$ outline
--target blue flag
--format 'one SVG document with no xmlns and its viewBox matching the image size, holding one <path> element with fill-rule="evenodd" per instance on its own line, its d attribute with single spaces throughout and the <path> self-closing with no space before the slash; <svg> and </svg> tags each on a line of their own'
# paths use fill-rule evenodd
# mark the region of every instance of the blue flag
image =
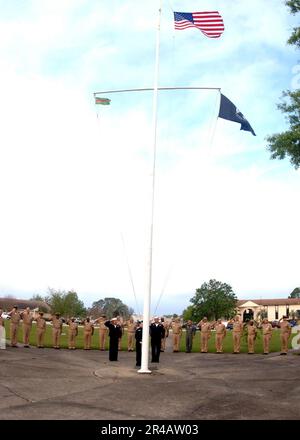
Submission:
<svg viewBox="0 0 300 440">
<path fill-rule="evenodd" d="M 222 94 L 221 93 L 221 98 L 219 114 L 218 117 L 235 122 L 240 123 L 241 125 L 241 130 L 247 131 L 251 132 L 255 137 L 256 135 L 250 124 L 246 118 L 244 116 L 228 98 Z"/>
</svg>

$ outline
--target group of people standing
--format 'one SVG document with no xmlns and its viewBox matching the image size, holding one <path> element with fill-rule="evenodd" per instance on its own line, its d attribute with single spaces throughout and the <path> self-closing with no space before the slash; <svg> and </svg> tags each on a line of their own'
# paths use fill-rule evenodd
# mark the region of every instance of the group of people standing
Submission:
<svg viewBox="0 0 300 440">
<path fill-rule="evenodd" d="M 213 329 L 215 332 L 215 347 L 217 353 L 223 353 L 223 342 L 227 332 L 225 325 L 221 319 L 210 323 L 205 316 L 197 325 L 194 325 L 190 319 L 185 326 L 186 334 L 186 352 L 189 353 L 192 351 L 193 340 L 198 326 L 200 333 L 200 353 L 208 353 L 208 343 Z M 255 343 L 258 329 L 253 320 L 246 323 L 242 322 L 239 315 L 234 318 L 232 331 L 233 351 L 234 355 L 240 353 L 242 336 L 245 335 L 247 340 L 248 354 L 253 354 L 255 351 Z M 291 328 L 285 315 L 279 320 L 280 330 L 281 354 L 286 355 L 288 351 L 288 342 L 291 332 Z M 272 326 L 267 319 L 263 319 L 260 327 L 262 331 L 263 341 L 263 354 L 269 354 L 270 348 L 270 343 L 273 332 Z M 182 332 L 182 327 L 178 318 L 171 325 L 173 336 L 173 352 L 178 352 L 178 349 Z"/>
<path fill-rule="evenodd" d="M 143 327 L 142 321 L 135 322 L 131 317 L 127 322 L 122 322 L 117 317 L 107 320 L 107 316 L 103 315 L 92 322 L 88 317 L 83 322 L 83 337 L 85 350 L 91 350 L 91 342 L 95 329 L 95 324 L 99 325 L 99 349 L 103 351 L 106 346 L 106 338 L 109 337 L 109 361 L 116 361 L 118 357 L 118 352 L 121 348 L 121 340 L 125 326 L 127 330 L 127 350 L 132 353 L 136 347 L 136 365 L 141 366 L 141 350 Z M 170 329 L 172 332 L 173 353 L 180 352 L 180 340 L 184 331 L 179 318 L 174 319 L 171 323 L 167 323 L 164 318 L 156 316 L 149 327 L 151 342 L 152 363 L 159 362 L 160 354 L 166 350 L 166 339 L 169 335 Z M 226 328 L 220 319 L 210 323 L 205 316 L 196 326 L 189 319 L 185 326 L 185 337 L 186 353 L 192 352 L 193 341 L 198 327 L 200 331 L 200 353 L 208 353 L 208 345 L 212 330 L 215 330 L 215 345 L 217 353 L 223 353 L 223 342 L 227 332 Z M 255 350 L 255 342 L 257 334 L 257 327 L 252 319 L 247 323 L 242 322 L 239 315 L 234 318 L 232 331 L 233 353 L 238 354 L 241 348 L 241 339 L 244 334 L 246 337 L 249 354 L 253 354 Z M 23 339 L 24 347 L 28 349 L 32 323 L 34 319 L 29 307 L 20 313 L 16 305 L 10 313 L 10 335 L 12 347 L 17 347 L 17 337 L 19 325 L 22 319 L 23 331 Z M 279 322 L 280 328 L 281 354 L 287 354 L 289 337 L 291 333 L 291 328 L 286 316 L 283 316 Z M 62 333 L 63 321 L 57 312 L 50 319 L 52 326 L 53 348 L 60 349 L 60 337 Z M 273 331 L 272 326 L 265 318 L 260 325 L 263 339 L 263 353 L 268 355 Z M 36 323 L 37 348 L 43 348 L 46 329 L 46 321 L 43 316 L 43 312 L 39 312 Z M 76 349 L 76 338 L 78 334 L 78 325 L 72 317 L 68 322 L 68 348 L 72 350 Z M 0 308 L 0 326 L 4 326 L 4 321 L 2 317 L 2 312 Z"/>
<path fill-rule="evenodd" d="M 44 348 L 44 341 L 46 330 L 46 320 L 43 312 L 39 312 L 37 317 L 35 317 L 28 306 L 24 311 L 18 311 L 18 306 L 14 306 L 12 310 L 7 314 L 10 316 L 10 331 L 11 347 L 18 347 L 18 331 L 22 323 L 24 349 L 30 347 L 29 342 L 33 321 L 36 321 L 36 343 L 38 348 Z M 94 333 L 96 324 L 99 331 L 99 349 L 103 352 L 106 348 L 107 339 L 110 329 L 107 323 L 107 317 L 103 315 L 92 322 L 88 316 L 82 323 L 83 329 L 83 344 L 85 350 L 91 350 L 91 345 L 92 337 Z M 121 350 L 121 339 L 124 332 L 124 327 L 127 326 L 128 338 L 128 351 L 134 351 L 134 339 L 136 326 L 132 318 L 125 322 L 121 322 L 118 317 L 113 320 L 117 325 L 118 330 L 117 345 L 117 349 Z M 52 323 L 52 333 L 53 349 L 60 349 L 60 340 L 62 333 L 64 322 L 59 313 L 55 313 L 48 321 Z M 70 318 L 67 322 L 68 328 L 68 348 L 73 351 L 76 347 L 76 338 L 78 335 L 78 324 L 74 318 Z M 0 327 L 4 327 L 4 318 L 2 318 L 3 309 L 0 309 Z"/>
</svg>

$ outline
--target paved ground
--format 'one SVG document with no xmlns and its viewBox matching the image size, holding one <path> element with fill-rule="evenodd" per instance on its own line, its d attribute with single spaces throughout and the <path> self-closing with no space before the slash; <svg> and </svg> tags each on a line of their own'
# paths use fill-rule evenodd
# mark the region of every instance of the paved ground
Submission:
<svg viewBox="0 0 300 440">
<path fill-rule="evenodd" d="M 151 375 L 139 375 L 135 368 L 135 353 L 120 352 L 118 363 L 109 363 L 108 352 L 73 350 L 8 348 L 0 351 L 0 419 L 93 419 L 128 420 L 135 419 L 146 420 L 247 419 L 300 419 L 300 356 L 289 353 L 287 357 L 276 354 L 267 355 L 195 354 L 165 352 L 161 354 L 161 362 Z"/>
</svg>

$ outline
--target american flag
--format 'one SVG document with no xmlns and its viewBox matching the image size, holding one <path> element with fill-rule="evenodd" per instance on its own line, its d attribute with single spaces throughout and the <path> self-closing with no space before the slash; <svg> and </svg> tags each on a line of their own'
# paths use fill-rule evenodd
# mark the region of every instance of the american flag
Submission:
<svg viewBox="0 0 300 440">
<path fill-rule="evenodd" d="M 183 30 L 190 27 L 195 27 L 201 30 L 204 35 L 210 38 L 219 38 L 224 31 L 224 25 L 223 20 L 221 16 L 218 11 L 213 11 L 211 12 L 195 12 L 191 13 L 179 12 L 174 12 L 175 29 L 179 30 Z"/>
</svg>

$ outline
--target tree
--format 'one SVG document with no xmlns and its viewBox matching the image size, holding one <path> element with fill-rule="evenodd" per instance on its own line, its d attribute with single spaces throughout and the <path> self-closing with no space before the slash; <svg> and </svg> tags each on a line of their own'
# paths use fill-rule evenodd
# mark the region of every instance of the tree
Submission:
<svg viewBox="0 0 300 440">
<path fill-rule="evenodd" d="M 300 287 L 296 287 L 290 294 L 288 298 L 300 298 Z"/>
<path fill-rule="evenodd" d="M 82 301 L 78 297 L 77 293 L 71 290 L 67 292 L 53 289 L 49 288 L 49 295 L 44 300 L 50 305 L 52 313 L 59 313 L 63 316 L 68 318 L 72 316 L 77 316 L 81 317 L 86 314 L 86 310 Z"/>
<path fill-rule="evenodd" d="M 134 312 L 134 310 L 126 305 L 121 300 L 117 298 L 112 297 L 108 298 L 101 299 L 95 302 L 93 302 L 92 306 L 88 311 L 90 315 L 94 318 L 99 317 L 99 315 L 104 314 L 110 319 L 115 316 L 121 316 L 125 319 L 128 319 Z"/>
<path fill-rule="evenodd" d="M 205 316 L 210 320 L 216 320 L 220 318 L 229 318 L 234 315 L 237 303 L 237 298 L 233 291 L 231 286 L 214 279 L 206 283 L 202 284 L 202 286 L 196 290 L 194 297 L 190 301 L 193 305 L 193 312 L 192 314 L 193 320 L 200 320 Z"/>
<path fill-rule="evenodd" d="M 183 320 L 185 321 L 192 320 L 193 322 L 194 318 L 194 306 L 190 305 L 182 312 Z"/>
<path fill-rule="evenodd" d="M 278 108 L 284 113 L 289 124 L 289 129 L 284 132 L 272 135 L 267 138 L 268 148 L 271 153 L 271 159 L 283 159 L 287 156 L 296 169 L 300 167 L 300 89 L 295 89 L 297 90 L 283 92 L 283 102 L 278 105 Z M 300 49 L 300 27 L 295 27 L 288 41 L 288 44 L 295 45 Z M 300 10 L 300 0 L 286 0 L 285 4 L 289 7 L 292 14 L 297 14 Z"/>
</svg>

